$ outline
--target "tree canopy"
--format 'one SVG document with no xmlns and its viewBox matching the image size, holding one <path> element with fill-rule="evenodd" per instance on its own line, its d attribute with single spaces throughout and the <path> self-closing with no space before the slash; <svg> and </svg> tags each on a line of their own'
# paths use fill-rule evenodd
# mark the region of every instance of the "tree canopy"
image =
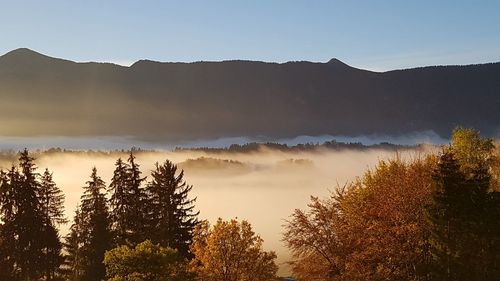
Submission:
<svg viewBox="0 0 500 281">
<path fill-rule="evenodd" d="M 404 161 L 398 158 L 380 162 L 376 168 L 344 188 L 339 189 L 324 201 L 313 196 L 308 210 L 295 210 L 285 227 L 284 241 L 292 251 L 294 259 L 291 263 L 294 274 L 299 280 L 498 280 L 500 264 L 499 238 L 500 234 L 500 197 L 497 191 L 498 181 L 498 151 L 491 139 L 482 138 L 476 130 L 457 128 L 453 133 L 451 144 L 438 155 Z"/>
<path fill-rule="evenodd" d="M 191 268 L 197 275 L 197 280 L 210 281 L 264 281 L 275 280 L 276 274 L 278 268 L 275 263 L 276 255 L 274 252 L 267 252 L 262 249 L 263 240 L 259 236 L 254 233 L 250 224 L 244 220 L 240 222 L 234 219 L 227 221 L 219 219 L 213 227 L 206 221 L 201 222 L 195 229 L 193 243 L 191 247 L 194 257 L 191 263 Z"/>
<path fill-rule="evenodd" d="M 140 281 L 146 280 L 151 281 L 186 281 L 191 280 L 191 275 L 187 270 L 186 266 L 176 250 L 162 247 L 158 244 L 153 244 L 149 239 L 132 248 L 126 245 L 120 246 L 106 252 L 104 262 L 106 269 L 106 276 L 108 281 L 131 281 L 135 280 Z"/>
</svg>

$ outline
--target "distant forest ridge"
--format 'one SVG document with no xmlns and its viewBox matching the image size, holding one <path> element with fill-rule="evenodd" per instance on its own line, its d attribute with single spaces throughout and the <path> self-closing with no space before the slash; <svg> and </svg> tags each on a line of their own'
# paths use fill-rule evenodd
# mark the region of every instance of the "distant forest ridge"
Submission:
<svg viewBox="0 0 500 281">
<path fill-rule="evenodd" d="M 323 63 L 304 62 L 270 63 L 238 60 L 219 62 L 171 63 L 141 60 L 128 67 L 105 63 L 80 63 L 49 57 L 27 49 L 17 49 L 0 57 L 0 135 L 21 137 L 44 136 L 90 137 L 95 136 L 129 136 L 141 141 L 169 142 L 219 138 L 233 136 L 265 136 L 273 139 L 288 138 L 303 135 L 359 136 L 377 134 L 395 136 L 424 131 L 432 131 L 447 139 L 451 130 L 457 126 L 474 127 L 487 136 L 498 136 L 500 127 L 500 63 L 495 63 L 461 66 L 439 66 L 381 72 L 375 72 L 354 68 L 336 59 Z"/>
<path fill-rule="evenodd" d="M 290 145 L 272 142 L 262 143 L 255 142 L 243 144 L 233 144 L 224 148 L 201 147 L 195 148 L 184 148 L 178 147 L 172 150 L 175 152 L 188 152 L 192 151 L 201 152 L 205 152 L 210 154 L 229 153 L 248 153 L 264 151 L 295 152 L 310 152 L 328 150 L 334 151 L 349 150 L 355 150 L 359 151 L 379 149 L 394 151 L 412 149 L 419 150 L 433 145 L 428 144 L 405 145 L 382 142 L 378 144 L 367 145 L 357 142 L 351 142 L 349 143 L 332 140 L 321 143 L 307 143 L 294 145 Z M 124 154 L 128 154 L 131 150 L 136 155 L 140 155 L 144 153 L 153 153 L 163 151 L 155 149 L 146 149 L 133 147 L 129 150 L 123 149 L 108 150 L 90 149 L 69 149 L 54 147 L 54 148 L 32 150 L 31 154 L 38 158 L 42 156 L 48 156 L 62 153 L 79 155 L 98 156 L 114 156 Z M 0 150 L 0 160 L 7 161 L 16 161 L 19 151 L 11 149 L 6 150 Z"/>
<path fill-rule="evenodd" d="M 223 148 L 202 147 L 198 148 L 176 148 L 175 151 L 201 151 L 213 153 L 217 153 L 230 152 L 237 153 L 256 152 L 264 150 L 287 152 L 294 152 L 313 151 L 321 149 L 334 150 L 360 150 L 381 149 L 395 151 L 405 149 L 417 149 L 431 146 L 428 144 L 404 145 L 400 144 L 395 144 L 387 142 L 382 142 L 378 144 L 366 145 L 359 142 L 340 142 L 333 140 L 320 143 L 310 143 L 291 145 L 271 142 L 261 143 L 254 142 L 241 145 L 239 144 L 233 144 L 227 147 Z"/>
</svg>

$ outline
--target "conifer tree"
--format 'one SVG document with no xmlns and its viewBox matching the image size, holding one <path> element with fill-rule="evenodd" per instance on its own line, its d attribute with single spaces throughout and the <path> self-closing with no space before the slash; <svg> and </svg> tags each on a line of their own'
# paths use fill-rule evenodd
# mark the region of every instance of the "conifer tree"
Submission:
<svg viewBox="0 0 500 281">
<path fill-rule="evenodd" d="M 44 218 L 37 195 L 39 187 L 39 183 L 37 180 L 36 166 L 34 163 L 34 158 L 30 156 L 28 150 L 26 149 L 20 153 L 19 162 L 20 173 L 18 181 L 14 181 L 13 188 L 18 189 L 15 201 L 17 213 L 15 220 L 16 235 L 14 256 L 19 269 L 20 279 L 27 280 L 39 278 L 43 270 L 43 250 L 44 246 L 41 238 L 44 234 L 43 225 Z"/>
<path fill-rule="evenodd" d="M 81 280 L 86 281 L 102 280 L 105 275 L 105 268 L 103 262 L 105 251 L 111 248 L 110 241 L 111 237 L 110 232 L 110 225 L 107 201 L 103 192 L 105 189 L 105 183 L 97 174 L 97 170 L 94 166 L 89 180 L 84 188 L 84 192 L 81 198 L 80 213 L 78 221 L 79 225 L 77 227 L 79 232 L 77 236 L 79 247 L 79 253 L 83 262 L 82 267 L 82 275 Z"/>
<path fill-rule="evenodd" d="M 467 236 L 468 245 L 461 243 L 466 251 L 464 264 L 467 263 L 467 273 L 474 274 L 473 279 L 482 280 L 500 280 L 500 227 L 498 227 L 500 219 L 500 194 L 499 189 L 500 183 L 498 175 L 499 159 L 495 152 L 495 144 L 492 139 L 482 137 L 479 132 L 473 129 L 457 127 L 453 132 L 451 145 L 445 149 L 453 154 L 467 182 L 468 188 L 465 189 L 466 197 L 470 203 L 466 207 L 464 220 L 467 226 L 462 230 Z"/>
<path fill-rule="evenodd" d="M 19 169 L 13 166 L 8 173 L 0 172 L 0 217 L 1 221 L 0 242 L 0 261 L 2 268 L 0 275 L 2 280 L 36 280 L 40 278 L 47 280 L 53 280 L 56 272 L 62 262 L 61 245 L 58 234 L 57 225 L 65 222 L 63 206 L 64 197 L 53 181 L 50 172 L 46 171 L 42 177 L 36 172 L 36 164 L 26 148 L 19 156 Z"/>
<path fill-rule="evenodd" d="M 53 175 L 47 168 L 42 175 L 40 181 L 39 196 L 42 207 L 43 214 L 48 218 L 53 225 L 59 225 L 67 223 L 67 219 L 64 214 L 64 204 L 65 196 L 53 180 Z"/>
<path fill-rule="evenodd" d="M 119 158 L 115 164 L 115 168 L 111 182 L 108 190 L 111 195 L 110 200 L 110 209 L 111 229 L 113 237 L 113 245 L 123 245 L 127 243 L 130 228 L 129 226 L 130 222 L 129 209 L 130 201 L 128 188 L 129 184 L 128 165 Z"/>
<path fill-rule="evenodd" d="M 83 223 L 79 206 L 77 206 L 74 217 L 73 222 L 70 228 L 70 231 L 65 238 L 64 247 L 66 252 L 65 259 L 62 271 L 67 280 L 78 281 L 82 280 L 83 274 L 83 270 L 84 262 L 82 253 L 83 241 L 83 232 L 81 227 L 83 227 Z"/>
<path fill-rule="evenodd" d="M 61 253 L 62 248 L 62 244 L 59 238 L 58 225 L 68 222 L 64 215 L 64 202 L 65 196 L 53 181 L 52 175 L 47 168 L 42 175 L 40 181 L 40 185 L 38 191 L 39 200 L 41 204 L 41 210 L 44 218 L 43 223 L 43 237 L 40 238 L 43 244 L 43 263 L 46 280 L 53 280 L 55 276 L 56 271 L 60 266 L 64 260 L 64 259 Z"/>
<path fill-rule="evenodd" d="M 496 232 L 497 225 L 490 222 L 491 218 L 498 218 L 497 211 L 490 200 L 491 196 L 488 192 L 490 177 L 486 167 L 476 167 L 465 175 L 451 151 L 442 154 L 434 178 L 435 184 L 433 194 L 433 203 L 428 209 L 431 235 L 431 251 L 433 255 L 434 267 L 433 272 L 436 279 L 443 280 L 498 280 L 498 270 L 495 263 L 498 259 L 497 237 L 490 235 Z"/>
<path fill-rule="evenodd" d="M 463 187 L 464 189 L 465 176 L 460 172 L 458 164 L 451 153 L 444 153 L 441 157 L 436 171 L 434 177 L 435 184 L 433 196 L 433 203 L 429 208 L 429 219 L 431 227 L 431 250 L 433 257 L 434 265 L 433 272 L 436 278 L 443 280 L 457 280 L 460 275 L 460 265 L 457 257 L 461 255 L 459 243 L 463 237 L 459 237 L 462 225 L 461 208 L 464 204 Z"/>
<path fill-rule="evenodd" d="M 140 165 L 136 163 L 134 154 L 132 150 L 127 161 L 129 165 L 128 168 L 128 173 L 129 179 L 128 183 L 130 191 L 130 199 L 129 203 L 130 212 L 131 230 L 130 240 L 134 246 L 148 239 L 149 234 L 146 232 L 145 228 L 147 224 L 146 218 L 147 212 L 146 214 L 147 198 L 146 191 L 143 183 L 146 179 L 146 177 L 141 177 Z"/>
<path fill-rule="evenodd" d="M 0 172 L 0 280 L 9 280 L 14 279 L 14 271 L 13 248 L 14 244 L 12 242 L 14 241 L 13 224 L 15 214 L 13 193 L 16 190 L 11 188 L 11 176 L 15 173 L 15 169 L 13 166 L 10 172 L 6 172 L 2 170 Z"/>
<path fill-rule="evenodd" d="M 131 152 L 126 164 L 120 159 L 117 160 L 114 173 L 109 188 L 111 195 L 110 202 L 111 212 L 112 228 L 114 239 L 114 246 L 129 244 L 130 245 L 136 245 L 142 241 L 146 240 L 144 228 L 145 224 L 145 191 L 141 183 L 146 179 L 141 177 L 141 173 L 139 169 L 139 165 L 135 162 L 135 157 Z"/>
<path fill-rule="evenodd" d="M 198 222 L 197 218 L 198 212 L 194 212 L 194 203 L 196 199 L 189 199 L 189 193 L 192 189 L 192 185 L 187 185 L 183 178 L 184 174 L 182 170 L 177 175 L 177 166 L 167 160 L 162 165 L 156 164 L 156 168 L 151 174 L 152 180 L 147 186 L 149 199 L 148 204 L 151 219 L 149 227 L 149 232 L 154 243 L 158 243 L 165 247 L 170 247 L 178 250 L 181 255 L 185 257 L 190 256 L 189 250 L 189 246 L 192 242 L 194 228 Z"/>
<path fill-rule="evenodd" d="M 19 169 L 13 166 L 9 172 L 0 172 L 0 262 L 2 266 L 0 273 L 2 279 L 11 280 L 36 280 L 40 278 L 51 280 L 60 262 L 60 245 L 57 230 L 50 222 L 44 210 L 43 197 L 41 196 L 43 189 L 34 162 L 34 158 L 30 156 L 28 150 L 26 149 L 19 154 Z"/>
</svg>

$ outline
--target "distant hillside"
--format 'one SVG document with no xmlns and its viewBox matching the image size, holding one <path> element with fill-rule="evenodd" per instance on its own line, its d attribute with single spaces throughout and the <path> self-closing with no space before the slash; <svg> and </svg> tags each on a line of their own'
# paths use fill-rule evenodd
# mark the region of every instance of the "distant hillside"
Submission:
<svg viewBox="0 0 500 281">
<path fill-rule="evenodd" d="M 251 171 L 252 167 L 250 164 L 241 162 L 236 160 L 221 159 L 209 157 L 200 157 L 195 159 L 188 159 L 184 161 L 177 164 L 178 167 L 190 173 L 197 173 L 212 174 L 217 175 L 222 172 L 226 174 L 245 174 Z"/>
<path fill-rule="evenodd" d="M 277 143 L 259 143 L 255 142 L 243 144 L 233 144 L 227 147 L 223 148 L 195 147 L 197 148 L 177 148 L 173 151 L 179 152 L 188 151 L 196 151 L 216 154 L 225 153 L 252 153 L 264 151 L 296 152 L 312 152 L 324 149 L 337 151 L 348 150 L 364 151 L 376 149 L 380 149 L 397 152 L 401 150 L 418 149 L 422 149 L 428 146 L 427 144 L 409 145 L 403 145 L 388 143 L 387 142 L 371 145 L 365 145 L 361 143 L 347 143 L 333 140 L 331 141 L 327 141 L 320 144 L 307 143 L 294 145 L 290 145 Z"/>
<path fill-rule="evenodd" d="M 129 136 L 148 141 L 172 141 L 237 136 L 265 136 L 279 138 L 301 135 L 354 135 L 377 134 L 398 135 L 418 131 L 433 130 L 442 136 L 447 136 L 455 125 L 471 126 L 480 130 L 486 135 L 495 135 L 500 127 L 500 63 L 464 66 L 446 66 L 428 67 L 379 73 L 353 68 L 335 59 L 326 63 L 292 62 L 282 64 L 247 61 L 180 63 L 162 63 L 144 60 L 127 67 L 101 63 L 80 63 L 48 57 L 26 49 L 18 49 L 0 57 L 0 135 L 7 136 Z"/>
</svg>

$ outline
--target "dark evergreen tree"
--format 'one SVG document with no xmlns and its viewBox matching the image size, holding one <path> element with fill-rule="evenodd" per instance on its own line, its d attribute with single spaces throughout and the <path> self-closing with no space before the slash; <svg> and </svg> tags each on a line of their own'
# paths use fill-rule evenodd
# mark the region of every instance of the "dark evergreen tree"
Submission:
<svg viewBox="0 0 500 281">
<path fill-rule="evenodd" d="M 111 212 L 112 228 L 114 239 L 114 245 L 116 246 L 128 244 L 134 246 L 147 239 L 144 228 L 145 224 L 145 217 L 144 206 L 146 197 L 144 188 L 142 186 L 142 182 L 146 179 L 141 177 L 141 173 L 139 169 L 139 165 L 135 162 L 135 155 L 131 152 L 126 164 L 119 158 L 115 165 L 115 169 L 111 183 L 108 190 L 111 194 L 110 202 Z"/>
<path fill-rule="evenodd" d="M 104 182 L 97 174 L 97 169 L 93 168 L 90 180 L 84 188 L 84 192 L 81 198 L 80 213 L 78 221 L 79 225 L 77 227 L 79 232 L 77 236 L 79 246 L 78 250 L 83 261 L 82 268 L 82 275 L 81 280 L 88 281 L 102 280 L 105 276 L 105 268 L 103 262 L 105 251 L 111 248 L 110 222 L 107 201 L 103 192 L 106 186 Z"/>
<path fill-rule="evenodd" d="M 14 280 L 14 275 L 13 271 L 14 267 L 13 260 L 11 259 L 11 255 L 12 251 L 10 248 L 8 237 L 4 234 L 4 225 L 0 223 L 0 280 Z"/>
<path fill-rule="evenodd" d="M 18 267 L 21 280 L 31 280 L 39 278 L 42 273 L 45 272 L 43 259 L 44 241 L 39 238 L 44 237 L 44 226 L 43 228 L 44 217 L 38 197 L 39 182 L 37 180 L 36 167 L 34 163 L 34 158 L 30 156 L 28 150 L 26 149 L 20 153 L 19 162 L 20 172 L 21 172 L 18 183 L 13 185 L 14 188 L 18 189 L 16 201 L 16 205 L 17 213 L 15 221 L 16 232 L 15 247 L 15 260 Z"/>
<path fill-rule="evenodd" d="M 113 243 L 115 246 L 127 244 L 127 242 L 131 230 L 130 223 L 130 215 L 129 213 L 130 209 L 129 182 L 128 165 L 119 158 L 115 164 L 115 168 L 111 182 L 108 190 L 111 195 L 110 198 L 110 210 L 111 228 L 113 239 Z"/>
<path fill-rule="evenodd" d="M 458 163 L 451 152 L 442 153 L 439 164 L 434 176 L 435 185 L 433 195 L 433 204 L 428 208 L 431 236 L 431 241 L 434 266 L 433 275 L 438 280 L 499 280 L 495 267 L 495 256 L 499 254 L 492 247 L 495 237 L 490 236 L 495 227 L 489 221 L 495 211 L 491 206 L 491 195 L 488 191 L 490 177 L 485 167 L 476 168 L 471 175 L 466 175 L 462 172 Z"/>
<path fill-rule="evenodd" d="M 14 198 L 13 194 L 16 190 L 11 187 L 11 180 L 16 173 L 14 166 L 11 170 L 7 173 L 1 169 L 0 174 L 0 280 L 14 280 L 15 278 L 13 254 L 14 248 L 14 242 L 15 234 L 13 231 L 13 224 L 15 216 L 14 202 Z"/>
<path fill-rule="evenodd" d="M 34 160 L 25 148 L 19 155 L 19 169 L 13 167 L 8 173 L 0 172 L 0 218 L 1 223 L 0 238 L 0 261 L 1 267 L 0 272 L 1 280 L 37 280 L 41 278 L 45 280 L 53 280 L 62 260 L 61 253 L 61 245 L 56 224 L 65 223 L 63 205 L 64 197 L 53 181 L 51 175 L 48 171 L 41 177 L 36 171 Z"/>
<path fill-rule="evenodd" d="M 197 198 L 189 199 L 189 193 L 192 189 L 192 185 L 187 185 L 183 178 L 184 174 L 182 170 L 177 175 L 177 166 L 167 160 L 162 165 L 156 164 L 156 168 L 152 173 L 152 180 L 148 185 L 148 194 L 149 198 L 148 205 L 150 217 L 149 232 L 154 243 L 159 243 L 163 246 L 177 249 L 182 256 L 189 257 L 189 246 L 192 241 L 193 229 L 198 222 L 197 218 L 198 212 L 194 212 L 194 203 Z"/>
<path fill-rule="evenodd" d="M 149 238 L 149 234 L 147 233 L 145 228 L 147 224 L 146 212 L 147 200 L 146 190 L 142 183 L 146 180 L 146 177 L 141 177 L 140 165 L 136 163 L 134 154 L 132 150 L 127 161 L 129 165 L 128 170 L 129 182 L 128 180 L 130 195 L 129 205 L 130 211 L 130 219 L 131 223 L 130 226 L 131 230 L 130 241 L 134 246 L 144 241 Z"/>
<path fill-rule="evenodd" d="M 39 199 L 41 206 L 42 213 L 44 217 L 43 224 L 43 237 L 40 238 L 43 244 L 43 259 L 45 275 L 45 280 L 54 280 L 56 272 L 64 260 L 61 252 L 62 248 L 62 244 L 59 237 L 58 226 L 67 222 L 67 220 L 64 214 L 64 202 L 65 196 L 53 181 L 52 175 L 47 168 L 41 177 L 38 192 Z"/>
<path fill-rule="evenodd" d="M 64 247 L 66 254 L 64 263 L 61 270 L 63 274 L 66 278 L 66 280 L 77 281 L 81 281 L 84 273 L 84 262 L 82 253 L 83 241 L 83 231 L 81 227 L 83 227 L 83 223 L 79 205 L 77 207 L 73 221 L 73 223 L 70 228 L 70 231 L 65 238 Z"/>
<path fill-rule="evenodd" d="M 459 127 L 453 131 L 451 144 L 446 150 L 452 153 L 460 166 L 460 170 L 464 175 L 469 188 L 465 189 L 467 200 L 473 202 L 466 207 L 464 221 L 466 225 L 463 231 L 467 238 L 466 243 L 462 243 L 465 253 L 464 262 L 469 270 L 465 273 L 474 274 L 469 278 L 480 280 L 500 280 L 500 229 L 499 225 L 500 219 L 500 195 L 499 191 L 500 181 L 498 150 L 495 150 L 495 144 L 492 139 L 483 138 L 477 130 Z"/>
<path fill-rule="evenodd" d="M 470 174 L 466 176 L 467 180 L 468 192 L 467 196 L 469 205 L 464 209 L 464 219 L 466 223 L 464 230 L 465 241 L 462 245 L 464 254 L 464 258 L 462 264 L 468 269 L 465 275 L 470 280 L 500 280 L 500 200 L 499 193 L 495 191 L 490 191 L 492 177 L 489 172 L 489 168 L 486 162 L 479 164 Z"/>
<path fill-rule="evenodd" d="M 1 171 L 0 210 L 1 225 L 0 242 L 0 263 L 6 267 L 1 270 L 2 276 L 9 280 L 35 280 L 41 277 L 45 271 L 44 256 L 44 218 L 42 208 L 38 196 L 38 192 L 40 184 L 37 178 L 36 167 L 33 159 L 26 149 L 19 154 L 19 166 L 20 170 L 14 167 L 7 173 Z"/>
<path fill-rule="evenodd" d="M 460 166 L 450 153 L 443 153 L 434 176 L 435 186 L 433 194 L 433 203 L 429 208 L 429 217 L 431 228 L 431 251 L 433 255 L 434 268 L 432 270 L 434 277 L 440 280 L 458 280 L 462 270 L 459 258 L 462 254 L 460 250 L 460 245 L 463 241 L 461 234 L 464 226 L 463 221 L 463 211 L 465 195 L 464 189 L 465 177 L 460 171 Z"/>
<path fill-rule="evenodd" d="M 54 225 L 59 225 L 67 223 L 67 219 L 64 213 L 64 204 L 65 196 L 53 180 L 53 175 L 47 168 L 40 178 L 40 187 L 38 192 L 41 204 L 42 204 L 42 211 L 45 217 Z"/>
<path fill-rule="evenodd" d="M 490 242 L 487 249 L 485 260 L 488 263 L 482 267 L 486 268 L 488 276 L 491 276 L 490 280 L 500 280 L 500 191 L 495 191 L 488 194 L 488 202 L 485 213 L 487 213 L 486 218 L 485 224 L 486 228 L 485 235 L 488 241 Z M 500 186 L 500 182 L 496 183 Z"/>
</svg>

